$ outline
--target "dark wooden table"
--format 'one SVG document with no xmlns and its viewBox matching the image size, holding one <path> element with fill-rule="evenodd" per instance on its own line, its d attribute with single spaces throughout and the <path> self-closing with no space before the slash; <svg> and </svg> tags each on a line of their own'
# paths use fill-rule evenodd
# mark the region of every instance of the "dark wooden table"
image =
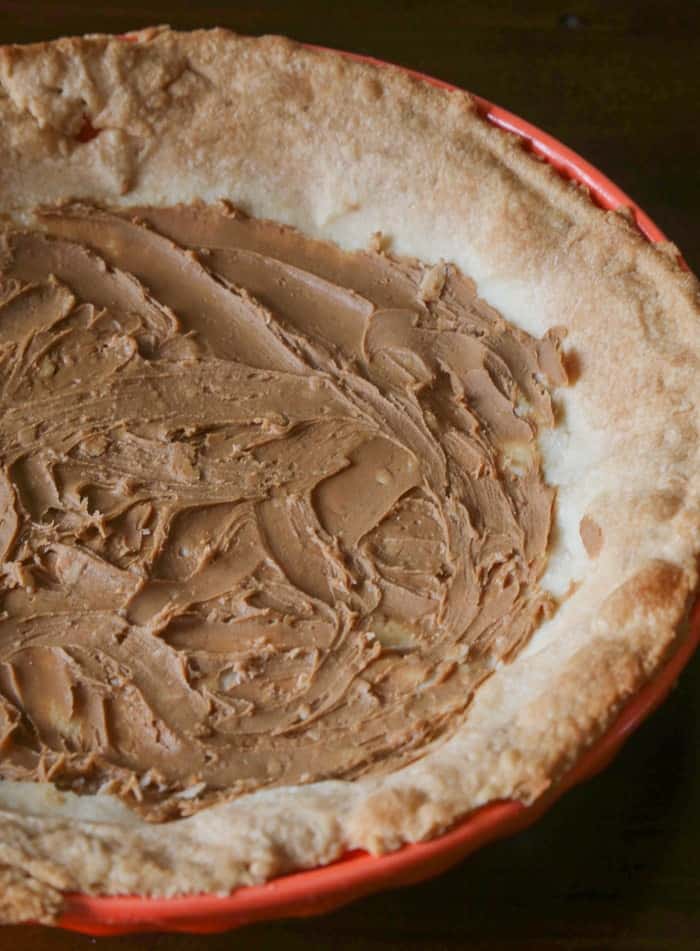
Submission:
<svg viewBox="0 0 700 951">
<path fill-rule="evenodd" d="M 492 0 L 476 2 L 348 0 L 262 0 L 214 3 L 206 0 L 88 4 L 83 0 L 0 0 L 0 42 L 35 41 L 70 33 L 123 31 L 163 21 L 180 28 L 219 25 L 250 33 L 278 32 L 308 41 L 366 53 L 418 69 L 474 91 L 529 119 L 580 152 L 626 190 L 682 249 L 691 267 L 700 271 L 700 69 L 700 4 L 695 0 L 596 0 Z M 607 773 L 568 794 L 537 826 L 513 839 L 490 846 L 440 878 L 419 886 L 372 897 L 321 919 L 261 925 L 221 936 L 154 935 L 99 940 L 101 949 L 157 949 L 161 951 L 217 951 L 228 947 L 266 948 L 547 949 L 700 949 L 700 657 L 695 658 L 668 703 L 641 729 Z M 35 928 L 10 928 L 0 933 L 0 948 L 79 951 L 95 946 L 95 939 Z"/>
</svg>

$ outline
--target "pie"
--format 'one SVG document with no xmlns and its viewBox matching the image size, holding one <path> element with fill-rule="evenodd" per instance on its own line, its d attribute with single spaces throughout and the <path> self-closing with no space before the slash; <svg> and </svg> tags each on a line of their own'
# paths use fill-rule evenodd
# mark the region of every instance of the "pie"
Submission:
<svg viewBox="0 0 700 951">
<path fill-rule="evenodd" d="M 658 670 L 681 637 L 695 588 L 698 535 L 699 288 L 672 246 L 649 244 L 625 211 L 610 213 L 480 116 L 468 94 L 434 87 L 394 68 L 370 65 L 273 37 L 250 39 L 219 30 L 184 34 L 156 28 L 124 37 L 95 36 L 0 50 L 0 831 L 0 912 L 6 920 L 55 920 L 65 891 L 160 896 L 229 890 L 301 868 L 326 864 L 354 847 L 378 853 L 438 835 L 471 810 L 494 799 L 535 800 L 609 727 L 623 703 Z"/>
</svg>

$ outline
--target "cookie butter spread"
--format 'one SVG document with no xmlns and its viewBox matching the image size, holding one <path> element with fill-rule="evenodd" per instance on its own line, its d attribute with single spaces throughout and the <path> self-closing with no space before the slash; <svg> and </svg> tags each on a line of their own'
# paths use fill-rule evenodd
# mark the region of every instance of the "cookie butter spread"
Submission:
<svg viewBox="0 0 700 951">
<path fill-rule="evenodd" d="M 136 209 L 117 214 L 78 204 L 46 210 L 36 216 L 41 230 L 5 232 L 0 254 L 0 778 L 52 781 L 67 789 L 116 794 L 151 819 L 171 818 L 255 789 L 396 770 L 455 732 L 478 685 L 525 643 L 550 602 L 537 583 L 545 564 L 554 492 L 542 477 L 536 441 L 538 427 L 554 423 L 548 385 L 566 382 L 556 333 L 538 341 L 510 325 L 476 296 L 472 283 L 450 264 L 425 265 L 385 253 L 378 235 L 373 250 L 351 253 L 220 204 Z"/>
</svg>

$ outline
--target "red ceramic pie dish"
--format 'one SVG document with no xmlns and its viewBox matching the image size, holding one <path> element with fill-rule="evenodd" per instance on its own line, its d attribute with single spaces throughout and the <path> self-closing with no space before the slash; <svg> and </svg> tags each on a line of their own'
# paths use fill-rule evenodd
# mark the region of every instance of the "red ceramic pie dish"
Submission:
<svg viewBox="0 0 700 951">
<path fill-rule="evenodd" d="M 449 832 L 431 841 L 412 845 L 379 857 L 355 850 L 328 866 L 286 875 L 262 885 L 239 888 L 229 896 L 200 895 L 163 899 L 123 896 L 67 895 L 58 926 L 95 935 L 111 935 L 142 931 L 216 932 L 267 919 L 320 914 L 378 890 L 417 882 L 442 872 L 484 844 L 529 826 L 565 791 L 605 767 L 644 718 L 662 702 L 700 641 L 700 602 L 692 612 L 689 625 L 662 670 L 626 704 L 609 730 L 580 757 L 573 769 L 552 789 L 528 807 L 514 801 L 493 802 L 469 814 Z M 607 209 L 628 208 L 642 233 L 652 242 L 665 240 L 664 235 L 640 208 L 601 173 L 565 146 L 525 121 L 479 97 L 474 97 L 485 120 L 522 138 L 529 147 L 567 177 L 587 187 L 594 202 Z M 450 89 L 449 84 L 412 72 L 419 80 Z"/>
</svg>

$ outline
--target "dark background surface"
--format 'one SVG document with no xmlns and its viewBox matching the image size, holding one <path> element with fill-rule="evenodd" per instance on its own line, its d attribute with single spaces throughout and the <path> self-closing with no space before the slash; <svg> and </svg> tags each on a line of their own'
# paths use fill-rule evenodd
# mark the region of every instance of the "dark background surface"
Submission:
<svg viewBox="0 0 700 951">
<path fill-rule="evenodd" d="M 372 55 L 424 71 L 478 93 L 537 124 L 585 156 L 631 195 L 682 250 L 691 267 L 700 271 L 700 1 L 637 2 L 606 0 L 456 2 L 405 0 L 401 2 L 312 0 L 215 3 L 205 0 L 90 4 L 66 0 L 0 0 L 0 42 L 27 42 L 83 32 L 119 32 L 165 21 L 178 28 L 221 25 L 246 33 L 283 33 L 295 38 Z M 226 948 L 451 949 L 610 949 L 670 951 L 700 948 L 700 658 L 696 656 L 667 704 L 642 728 L 607 773 L 572 792 L 532 829 L 485 849 L 440 878 L 420 886 L 375 896 L 320 919 L 259 925 L 222 936 L 155 935 L 97 940 L 38 928 L 9 928 L 0 933 L 0 948 L 77 951 L 97 946 L 105 951 L 221 951 Z"/>
</svg>

